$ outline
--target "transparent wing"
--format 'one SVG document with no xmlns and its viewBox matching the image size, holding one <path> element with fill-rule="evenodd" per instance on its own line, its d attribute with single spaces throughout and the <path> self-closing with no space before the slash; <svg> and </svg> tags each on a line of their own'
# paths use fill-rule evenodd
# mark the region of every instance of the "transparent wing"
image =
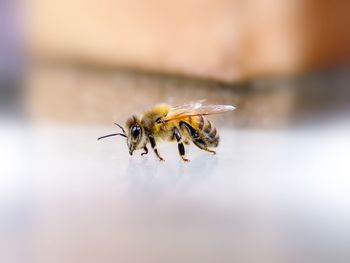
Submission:
<svg viewBox="0 0 350 263">
<path fill-rule="evenodd" d="M 173 107 L 167 116 L 166 115 L 165 121 L 169 121 L 171 120 L 184 118 L 189 116 L 208 115 L 217 114 L 225 112 L 234 110 L 235 108 L 234 106 L 230 105 L 203 105 L 204 100 L 199 100 L 201 101 L 196 101 L 181 105 L 182 106 Z"/>
</svg>

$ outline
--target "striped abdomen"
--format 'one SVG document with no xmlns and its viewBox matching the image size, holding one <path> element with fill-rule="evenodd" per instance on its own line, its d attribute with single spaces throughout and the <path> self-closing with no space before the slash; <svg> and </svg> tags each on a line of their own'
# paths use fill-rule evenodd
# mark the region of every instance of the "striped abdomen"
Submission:
<svg viewBox="0 0 350 263">
<path fill-rule="evenodd" d="M 197 116 L 191 116 L 187 117 L 185 121 L 197 131 L 197 135 L 194 131 L 191 132 L 189 131 L 191 138 L 200 141 L 208 147 L 217 147 L 219 142 L 219 135 L 216 128 L 211 122 L 201 115 Z"/>
</svg>

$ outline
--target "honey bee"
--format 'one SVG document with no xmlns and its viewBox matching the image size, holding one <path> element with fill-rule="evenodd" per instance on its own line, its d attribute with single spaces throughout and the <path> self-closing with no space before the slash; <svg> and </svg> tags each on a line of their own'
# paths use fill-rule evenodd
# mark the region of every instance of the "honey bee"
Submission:
<svg viewBox="0 0 350 263">
<path fill-rule="evenodd" d="M 179 154 L 183 161 L 187 162 L 189 161 L 185 156 L 185 151 L 184 144 L 189 144 L 190 141 L 200 149 L 211 153 L 216 154 L 215 150 L 210 149 L 218 146 L 220 137 L 214 125 L 204 116 L 221 113 L 234 110 L 236 107 L 229 105 L 203 105 L 203 101 L 197 101 L 174 107 L 167 104 L 160 104 L 150 109 L 140 116 L 135 115 L 129 118 L 126 123 L 126 130 L 120 125 L 115 123 L 122 131 L 122 133 L 116 133 L 103 136 L 98 138 L 98 140 L 108 137 L 118 135 L 126 138 L 129 154 L 132 155 L 135 150 L 143 149 L 142 156 L 148 153 L 147 145 L 149 142 L 160 162 L 165 160 L 161 157 L 157 149 L 157 142 L 162 141 L 177 141 Z"/>
</svg>

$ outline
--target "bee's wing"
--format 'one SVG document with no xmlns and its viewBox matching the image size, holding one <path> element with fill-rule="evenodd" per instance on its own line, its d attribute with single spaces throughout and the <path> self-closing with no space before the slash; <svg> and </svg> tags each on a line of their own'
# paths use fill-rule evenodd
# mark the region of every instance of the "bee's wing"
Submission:
<svg viewBox="0 0 350 263">
<path fill-rule="evenodd" d="M 180 119 L 184 118 L 188 116 L 209 115 L 221 113 L 234 110 L 235 108 L 234 106 L 230 105 L 203 105 L 204 100 L 200 100 L 202 101 L 196 101 L 186 104 L 172 108 L 171 110 L 165 118 L 165 121 L 168 121 L 176 119 Z"/>
</svg>

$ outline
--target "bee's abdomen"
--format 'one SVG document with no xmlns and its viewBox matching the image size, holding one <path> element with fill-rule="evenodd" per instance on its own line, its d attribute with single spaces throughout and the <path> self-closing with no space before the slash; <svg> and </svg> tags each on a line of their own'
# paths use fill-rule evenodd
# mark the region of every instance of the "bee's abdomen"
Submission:
<svg viewBox="0 0 350 263">
<path fill-rule="evenodd" d="M 219 135 L 216 128 L 210 121 L 203 117 L 203 123 L 202 132 L 203 138 L 206 142 L 207 146 L 212 147 L 217 147 L 219 143 Z"/>
<path fill-rule="evenodd" d="M 199 135 L 199 139 L 202 141 L 201 143 L 208 147 L 217 147 L 219 143 L 219 135 L 216 128 L 211 122 L 201 115 L 197 116 L 189 116 L 186 122 L 191 125 L 194 129 L 198 131 Z"/>
</svg>

